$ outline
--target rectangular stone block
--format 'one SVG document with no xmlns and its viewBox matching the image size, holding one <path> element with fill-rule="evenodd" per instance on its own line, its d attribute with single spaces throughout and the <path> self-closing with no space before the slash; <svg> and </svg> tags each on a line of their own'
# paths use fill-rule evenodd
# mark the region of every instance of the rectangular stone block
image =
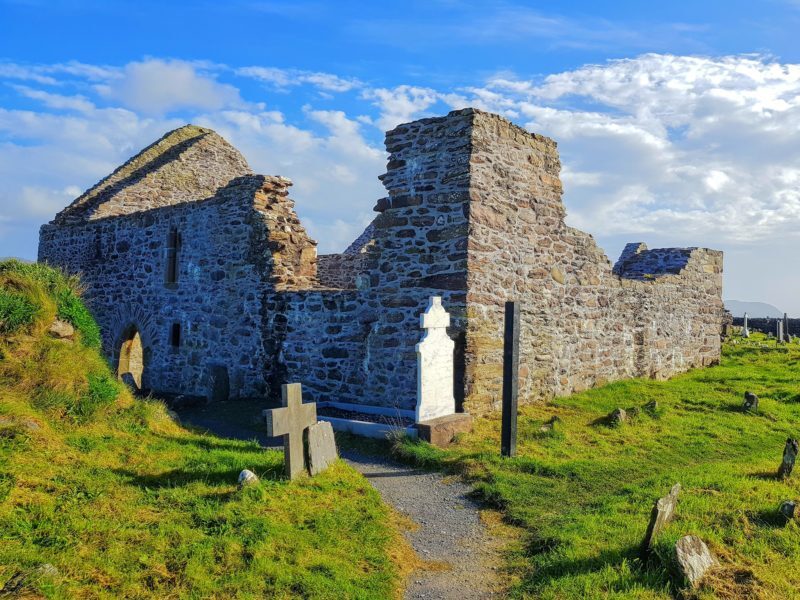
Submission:
<svg viewBox="0 0 800 600">
<path fill-rule="evenodd" d="M 334 435 L 331 423 L 326 421 L 320 421 L 308 427 L 308 462 L 309 472 L 311 476 L 317 475 L 323 471 L 338 458 L 338 454 Z"/>
<path fill-rule="evenodd" d="M 472 431 L 473 419 L 469 413 L 456 413 L 421 422 L 416 424 L 420 439 L 439 447 L 447 447 L 454 439 L 457 434 Z"/>
</svg>

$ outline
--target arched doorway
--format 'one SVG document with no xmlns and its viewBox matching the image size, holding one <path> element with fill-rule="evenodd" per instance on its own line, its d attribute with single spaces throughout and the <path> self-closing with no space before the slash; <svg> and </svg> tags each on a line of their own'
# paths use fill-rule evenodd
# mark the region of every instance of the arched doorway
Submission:
<svg viewBox="0 0 800 600">
<path fill-rule="evenodd" d="M 133 325 L 126 328 L 121 337 L 122 341 L 119 350 L 119 357 L 117 373 L 120 378 L 126 373 L 130 373 L 137 390 L 141 390 L 142 386 L 142 376 L 144 369 L 144 352 L 140 334 L 137 328 Z"/>
</svg>

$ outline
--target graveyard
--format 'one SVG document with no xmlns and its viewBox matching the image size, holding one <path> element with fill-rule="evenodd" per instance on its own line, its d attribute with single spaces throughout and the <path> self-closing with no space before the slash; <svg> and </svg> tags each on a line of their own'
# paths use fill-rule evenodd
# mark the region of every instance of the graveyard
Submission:
<svg viewBox="0 0 800 600">
<path fill-rule="evenodd" d="M 800 388 L 796 374 L 800 361 L 800 344 L 781 344 L 757 332 L 748 339 L 734 338 L 725 344 L 721 365 L 677 376 L 668 381 L 631 380 L 520 409 L 517 457 L 500 457 L 500 414 L 477 422 L 476 429 L 446 450 L 408 441 L 397 444 L 394 452 L 413 463 L 464 475 L 487 505 L 500 509 L 520 530 L 520 537 L 508 556 L 508 577 L 514 580 L 515 595 L 536 598 L 673 598 L 686 586 L 676 563 L 675 542 L 684 535 L 698 535 L 720 562 L 694 594 L 704 598 L 791 598 L 800 594 L 800 573 L 794 566 L 800 556 L 800 530 L 795 519 L 785 519 L 779 510 L 785 500 L 797 501 L 800 491 L 797 474 L 785 479 L 778 476 L 787 437 L 796 438 L 800 407 Z M 681 487 L 673 519 L 655 539 L 650 559 L 642 561 L 641 547 L 654 501 L 666 495 L 677 482 Z M 620 407 L 629 414 L 627 422 L 612 425 L 606 417 Z M 759 396 L 758 410 L 748 412 L 743 402 L 746 391 Z"/>
<path fill-rule="evenodd" d="M 73 293 L 74 284 L 48 268 L 0 262 L 0 528 L 0 597 L 42 598 L 149 597 L 392 598 L 401 582 L 399 565 L 410 565 L 408 552 L 389 511 L 369 484 L 353 469 L 338 461 L 317 476 L 290 482 L 283 477 L 283 453 L 264 449 L 256 442 L 224 439 L 182 427 L 159 400 L 135 400 L 99 355 L 97 326 Z M 258 483 L 239 485 L 240 473 L 246 469 L 258 475 Z M 56 314 L 62 319 L 61 337 L 46 333 Z"/>
<path fill-rule="evenodd" d="M 533 2 L 529 0 L 370 2 L 283 0 L 135 2 L 0 0 L 0 600 L 800 600 L 800 279 L 794 270 L 800 246 L 800 2 Z"/>
<path fill-rule="evenodd" d="M 161 597 L 176 596 L 226 597 L 261 594 L 279 598 L 395 598 L 425 563 L 404 540 L 400 519 L 360 473 L 332 455 L 308 475 L 302 449 L 266 449 L 258 442 L 215 436 L 186 424 L 156 399 L 134 399 L 97 353 L 98 329 L 75 294 L 77 282 L 43 266 L 0 263 L 3 360 L 0 369 L 0 463 L 2 467 L 0 515 L 0 582 L 5 595 Z M 520 405 L 514 456 L 501 456 L 501 413 L 482 417 L 444 449 L 400 434 L 390 442 L 338 435 L 338 447 L 392 456 L 402 463 L 464 480 L 483 509 L 500 516 L 506 530 L 496 574 L 505 595 L 536 598 L 794 597 L 800 590 L 800 576 L 792 566 L 800 557 L 800 541 L 794 507 L 800 488 L 792 469 L 798 446 L 784 443 L 795 436 L 800 410 L 800 390 L 794 374 L 800 362 L 800 345 L 753 332 L 734 335 L 724 344 L 721 364 L 659 381 L 635 378 L 544 403 Z M 265 434 L 292 436 L 315 422 L 314 404 L 298 404 L 302 389 L 284 386 L 284 407 L 266 411 Z M 691 587 L 678 563 L 680 541 L 686 554 L 698 543 L 708 552 L 710 569 Z"/>
</svg>

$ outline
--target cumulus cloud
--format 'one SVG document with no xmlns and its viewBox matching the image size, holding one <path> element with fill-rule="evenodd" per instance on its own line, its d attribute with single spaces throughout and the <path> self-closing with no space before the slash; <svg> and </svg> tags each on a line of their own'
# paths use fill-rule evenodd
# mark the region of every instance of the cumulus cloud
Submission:
<svg viewBox="0 0 800 600">
<path fill-rule="evenodd" d="M 781 267 L 772 267 L 766 256 L 789 258 L 800 248 L 800 65 L 783 64 L 759 56 L 701 57 L 649 54 L 530 79 L 505 72 L 458 90 L 411 85 L 377 87 L 333 74 L 266 67 L 231 68 L 197 62 L 150 59 L 118 67 L 77 63 L 46 65 L 0 64 L 0 79 L 21 99 L 18 108 L 0 109 L 0 222 L 5 240 L 28 244 L 23 250 L 0 249 L 0 254 L 35 254 L 36 227 L 82 190 L 168 130 L 190 121 L 214 128 L 240 148 L 256 171 L 293 178 L 296 208 L 324 253 L 343 249 L 372 218 L 371 206 L 384 192 L 376 177 L 386 168 L 380 132 L 410 120 L 469 105 L 498 112 L 533 131 L 552 136 L 559 142 L 569 222 L 594 234 L 613 258 L 625 241 L 646 241 L 652 245 L 702 244 L 727 250 L 728 295 L 751 299 L 753 285 L 775 291 L 774 279 L 784 280 Z M 306 106 L 293 112 L 275 110 L 270 101 L 284 98 L 302 85 L 347 99 L 341 106 Z M 259 95 L 268 105 L 247 102 L 234 84 L 238 76 L 269 84 Z M 783 282 L 785 298 L 800 297 L 800 283 Z"/>
<path fill-rule="evenodd" d="M 381 88 L 365 90 L 363 94 L 364 98 L 369 100 L 380 109 L 380 115 L 375 123 L 384 130 L 389 130 L 404 122 L 412 120 L 423 114 L 427 109 L 443 99 L 443 95 L 431 88 L 403 85 L 392 88 Z"/>
<path fill-rule="evenodd" d="M 96 88 L 103 97 L 119 102 L 123 106 L 149 114 L 162 114 L 181 109 L 219 110 L 228 107 L 242 104 L 239 92 L 234 86 L 218 82 L 212 73 L 203 72 L 194 64 L 186 61 L 149 59 L 145 61 L 130 63 L 120 72 L 113 75 L 106 83 L 100 84 Z"/>
</svg>

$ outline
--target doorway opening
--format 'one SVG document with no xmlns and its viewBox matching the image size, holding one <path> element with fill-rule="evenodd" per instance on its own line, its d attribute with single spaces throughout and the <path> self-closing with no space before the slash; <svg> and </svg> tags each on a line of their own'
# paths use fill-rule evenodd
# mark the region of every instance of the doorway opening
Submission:
<svg viewBox="0 0 800 600">
<path fill-rule="evenodd" d="M 144 352 L 140 335 L 138 329 L 134 326 L 130 326 L 123 332 L 122 341 L 119 352 L 118 375 L 121 379 L 127 372 L 138 390 L 142 390 L 142 376 L 144 369 Z"/>
</svg>

